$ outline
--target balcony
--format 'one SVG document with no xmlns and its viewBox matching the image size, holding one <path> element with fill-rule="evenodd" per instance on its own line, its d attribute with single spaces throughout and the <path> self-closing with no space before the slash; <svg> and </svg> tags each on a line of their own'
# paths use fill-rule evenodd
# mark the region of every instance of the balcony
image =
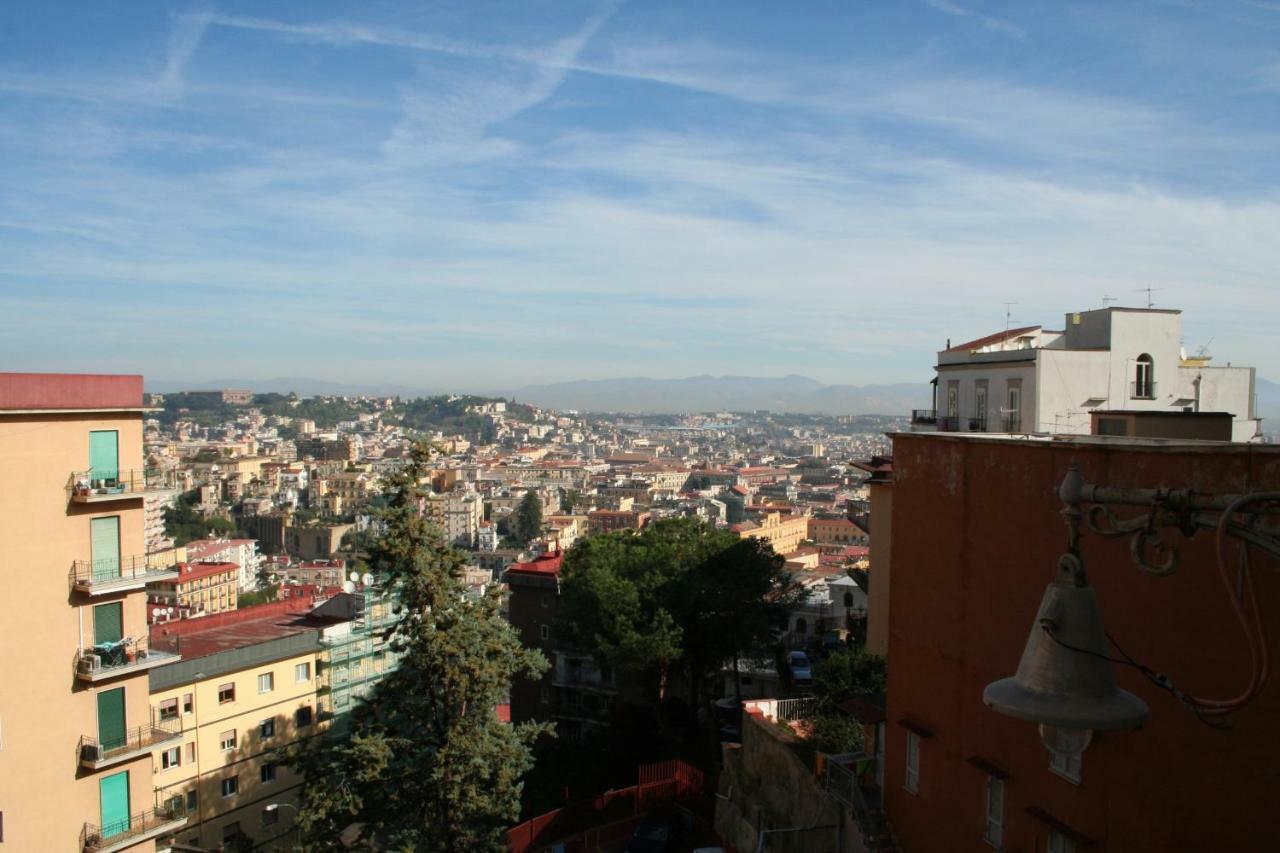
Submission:
<svg viewBox="0 0 1280 853">
<path fill-rule="evenodd" d="M 128 730 L 120 740 L 104 742 L 89 736 L 82 736 L 79 745 L 80 765 L 86 769 L 97 770 L 137 758 L 150 753 L 153 749 L 169 742 L 181 742 L 182 734 L 178 723 L 176 721 L 166 724 L 151 724 Z"/>
<path fill-rule="evenodd" d="M 1143 382 L 1135 381 L 1130 383 L 1130 398 L 1137 400 L 1155 400 L 1157 397 L 1157 384 L 1153 381 L 1145 381 Z"/>
<path fill-rule="evenodd" d="M 109 472 L 110 476 L 103 476 L 104 472 L 92 471 L 73 472 L 68 481 L 67 488 L 69 500 L 80 503 L 93 503 L 137 498 L 177 490 L 177 480 L 174 471 L 158 469 L 124 470 Z"/>
<path fill-rule="evenodd" d="M 926 410 L 920 409 L 914 409 L 911 415 L 911 425 L 930 426 L 935 425 L 937 415 L 935 409 L 930 409 Z"/>
<path fill-rule="evenodd" d="M 150 565 L 148 554 L 118 559 L 74 561 L 69 574 L 69 583 L 72 590 L 90 595 L 102 595 L 143 588 L 147 583 L 179 579 L 178 569 L 174 566 Z"/>
<path fill-rule="evenodd" d="M 125 638 L 120 641 L 100 644 L 77 651 L 75 662 L 75 676 L 82 681 L 93 683 L 136 673 L 181 660 L 181 655 L 173 652 L 149 649 L 145 638 Z"/>
<path fill-rule="evenodd" d="M 176 799 L 168 806 L 142 813 L 102 826 L 86 823 L 82 831 L 83 853 L 113 853 L 182 828 L 187 822 L 185 806 Z"/>
<path fill-rule="evenodd" d="M 960 430 L 960 418 L 957 416 L 940 416 L 935 419 L 935 424 L 937 432 L 956 432 Z"/>
<path fill-rule="evenodd" d="M 1002 428 L 1002 432 L 1007 433 L 1019 433 L 1023 432 L 1021 416 L 1019 412 L 1014 412 L 1003 416 L 1001 420 Z"/>
</svg>

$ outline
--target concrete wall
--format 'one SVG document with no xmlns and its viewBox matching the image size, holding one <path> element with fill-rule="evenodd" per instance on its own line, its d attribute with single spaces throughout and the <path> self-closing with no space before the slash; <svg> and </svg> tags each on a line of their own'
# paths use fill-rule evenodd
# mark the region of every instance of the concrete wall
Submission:
<svg viewBox="0 0 1280 853">
<path fill-rule="evenodd" d="M 66 486 L 72 472 L 88 468 L 90 430 L 118 430 L 120 468 L 143 468 L 141 414 L 0 414 L 0 511 L 8 552 L 3 571 L 9 598 L 0 631 L 0 805 L 4 813 L 5 846 L 18 850 L 74 850 L 85 823 L 100 824 L 99 781 L 102 776 L 129 771 L 131 813 L 146 811 L 154 807 L 149 755 L 96 772 L 79 769 L 77 748 L 80 736 L 97 736 L 97 691 L 125 687 L 127 728 L 149 723 L 146 673 L 89 684 L 75 680 L 73 666 L 78 646 L 93 644 L 93 605 L 123 601 L 125 636 L 146 637 L 145 594 L 141 591 L 91 597 L 70 591 L 68 573 L 74 560 L 90 560 L 90 518 L 119 515 L 121 552 L 126 557 L 145 553 L 145 514 L 142 497 L 88 504 L 69 503 Z"/>
<path fill-rule="evenodd" d="M 1261 839 L 1280 837 L 1280 814 L 1272 806 L 1280 748 L 1273 735 L 1280 721 L 1280 684 L 1272 680 L 1255 703 L 1232 716 L 1230 731 L 1211 731 L 1171 697 L 1128 668 L 1116 669 L 1120 686 L 1141 696 L 1152 711 L 1143 729 L 1100 733 L 1083 756 L 1083 781 L 1079 786 L 1051 773 L 1034 725 L 995 714 L 980 701 L 985 685 L 1013 673 L 1066 537 L 1054 489 L 1075 457 L 1088 481 L 1121 487 L 1183 487 L 1240 494 L 1280 484 L 1280 448 L 1255 445 L 1128 445 L 1112 441 L 973 441 L 954 436 L 906 434 L 894 437 L 893 595 L 890 603 L 887 743 L 885 792 L 889 815 L 906 851 L 988 851 L 983 839 L 986 774 L 967 760 L 977 756 L 1009 773 L 1005 786 L 1005 849 L 1044 850 L 1049 829 L 1025 810 L 1038 806 L 1097 842 L 1097 848 L 1151 853 L 1207 845 L 1220 850 L 1256 850 Z M 1084 534 L 1081 547 L 1107 628 L 1133 657 L 1169 675 L 1180 688 L 1209 697 L 1235 696 L 1249 680 L 1249 655 L 1212 556 L 1213 537 L 1202 532 L 1190 540 L 1171 530 L 1164 535 L 1182 551 L 1182 567 L 1170 578 L 1141 573 L 1129 557 L 1128 542 Z M 1253 574 L 1265 620 L 1280 612 L 1280 579 L 1273 560 L 1257 557 Z M 907 731 L 903 720 L 934 731 L 921 741 L 918 794 L 904 790 Z"/>
<path fill-rule="evenodd" d="M 1110 353 L 1101 351 L 1042 350 L 1039 355 L 1036 376 L 1036 402 L 1034 431 L 1058 434 L 1089 434 L 1091 425 L 1089 410 L 1096 407 L 1107 408 L 1112 386 Z M 1110 401 L 1118 408 L 1129 408 L 1127 399 L 1116 398 Z M 1104 400 L 1101 406 L 1085 406 L 1086 402 L 1092 399 Z"/>
</svg>

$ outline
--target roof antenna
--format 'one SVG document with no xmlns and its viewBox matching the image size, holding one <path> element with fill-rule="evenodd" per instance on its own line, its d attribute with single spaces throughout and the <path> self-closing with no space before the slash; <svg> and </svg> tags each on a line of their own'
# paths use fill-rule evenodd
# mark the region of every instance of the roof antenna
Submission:
<svg viewBox="0 0 1280 853">
<path fill-rule="evenodd" d="M 1104 309 L 1108 307 L 1108 303 L 1114 302 L 1118 302 L 1120 300 L 1116 297 L 1112 297 L 1108 295 L 1104 295 L 1101 299 Z"/>
<path fill-rule="evenodd" d="M 1158 288 L 1152 287 L 1150 284 L 1144 288 L 1137 289 L 1134 291 L 1140 293 L 1145 292 L 1147 295 L 1147 309 L 1152 309 L 1154 305 L 1152 293 L 1160 291 L 1165 288 Z"/>
<path fill-rule="evenodd" d="M 1011 306 L 1019 303 L 1015 301 L 1008 301 L 1003 303 L 1006 308 L 1006 322 L 1004 338 L 1001 343 L 1001 350 L 1005 349 L 1009 335 L 1011 324 Z"/>
</svg>

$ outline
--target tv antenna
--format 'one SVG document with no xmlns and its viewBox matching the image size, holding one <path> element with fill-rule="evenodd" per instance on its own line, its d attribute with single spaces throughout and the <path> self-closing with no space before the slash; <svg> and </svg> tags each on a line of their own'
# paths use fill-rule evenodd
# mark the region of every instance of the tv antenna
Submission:
<svg viewBox="0 0 1280 853">
<path fill-rule="evenodd" d="M 1141 293 L 1145 292 L 1147 296 L 1147 303 L 1146 307 L 1150 309 L 1154 307 L 1154 303 L 1152 293 L 1164 290 L 1164 288 L 1159 288 L 1149 285 L 1145 287 L 1137 289 L 1134 291 Z"/>
<path fill-rule="evenodd" d="M 1104 309 L 1108 307 L 1108 303 L 1114 302 L 1118 302 L 1120 300 L 1116 297 L 1113 297 L 1108 295 L 1104 295 L 1101 299 L 1102 304 Z"/>
</svg>

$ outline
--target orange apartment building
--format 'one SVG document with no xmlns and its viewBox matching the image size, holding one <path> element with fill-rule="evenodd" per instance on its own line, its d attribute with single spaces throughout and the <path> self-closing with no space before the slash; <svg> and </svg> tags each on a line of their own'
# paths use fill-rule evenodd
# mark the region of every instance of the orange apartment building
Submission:
<svg viewBox="0 0 1280 853">
<path fill-rule="evenodd" d="M 1280 483 L 1280 446 L 1079 436 L 1037 440 L 922 434 L 894 436 L 892 459 L 865 465 L 879 480 L 893 479 L 873 500 L 874 592 L 889 587 L 881 569 L 892 570 L 887 626 L 873 617 L 872 626 L 887 631 L 888 679 L 883 801 L 900 849 L 916 852 L 1002 850 L 1053 853 L 1094 851 L 1271 850 L 1280 836 L 1280 813 L 1275 807 L 1280 761 L 1280 685 L 1273 676 L 1251 703 L 1228 715 L 1228 728 L 1212 728 L 1132 667 L 1101 662 L 1114 671 L 1119 687 L 1146 702 L 1150 717 L 1142 727 L 1098 730 L 1085 751 L 1049 753 L 1033 723 L 1005 716 L 983 705 L 986 686 L 1013 675 L 1037 623 L 1038 607 L 1069 542 L 1057 488 L 1074 460 L 1087 483 L 1125 490 L 1194 489 L 1197 495 L 1242 495 L 1276 490 Z M 1157 519 L 1160 538 L 1181 553 L 1176 569 L 1165 577 L 1140 569 L 1129 552 L 1134 533 L 1146 528 L 1140 519 L 1127 535 L 1104 536 L 1084 523 L 1078 547 L 1107 632 L 1134 659 L 1163 674 L 1189 695 L 1225 699 L 1239 695 L 1251 679 L 1250 645 L 1235 612 L 1238 542 L 1228 538 L 1228 569 L 1220 576 L 1212 514 L 1193 537 Z M 1274 630 L 1280 615 L 1280 579 L 1276 560 L 1255 546 L 1251 572 L 1260 623 Z M 1275 517 L 1240 515 L 1231 519 L 1264 538 Z M 1147 504 L 1105 506 L 1120 519 L 1139 519 L 1153 508 Z M 1157 565 L 1166 554 L 1148 546 L 1144 553 Z M 1077 667 L 1077 649 L 1056 652 Z"/>
<path fill-rule="evenodd" d="M 179 563 L 174 567 L 178 576 L 172 580 L 157 581 L 147 585 L 152 604 L 184 610 L 191 614 L 214 613 L 237 609 L 238 604 L 238 583 L 240 568 L 238 564 L 231 562 L 203 562 Z"/>
<path fill-rule="evenodd" d="M 776 553 L 784 555 L 795 552 L 808 534 L 809 526 L 809 517 L 799 513 L 793 514 L 776 509 L 766 509 L 755 519 L 732 525 L 730 529 L 742 539 L 761 539 L 767 541 Z"/>
<path fill-rule="evenodd" d="M 6 487 L 0 490 L 0 513 L 8 549 L 8 587 L 14 594 L 0 628 L 0 826 L 5 850 L 153 851 L 155 837 L 185 825 L 183 809 L 155 804 L 151 752 L 181 738 L 180 728 L 151 717 L 148 670 L 178 660 L 178 655 L 147 648 L 146 583 L 175 579 L 172 568 L 150 566 L 145 555 L 145 498 L 165 491 L 165 479 L 143 469 L 143 384 L 141 376 L 0 373 L 0 470 Z"/>
</svg>

